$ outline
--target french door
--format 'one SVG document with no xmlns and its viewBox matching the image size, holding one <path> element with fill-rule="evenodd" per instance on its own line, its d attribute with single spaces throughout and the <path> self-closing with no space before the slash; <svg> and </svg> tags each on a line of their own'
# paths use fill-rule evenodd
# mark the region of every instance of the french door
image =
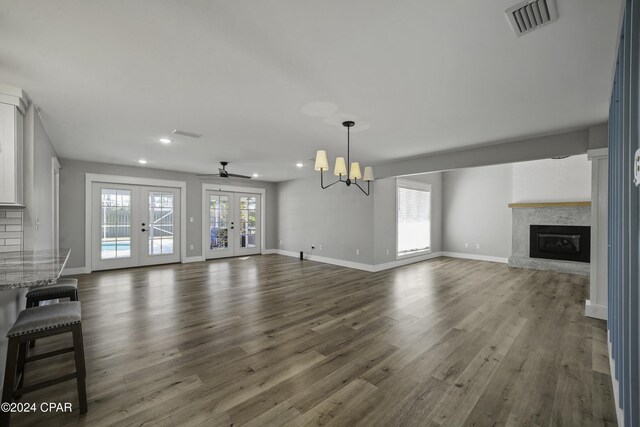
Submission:
<svg viewBox="0 0 640 427">
<path fill-rule="evenodd" d="M 239 193 L 219 191 L 205 191 L 205 201 L 206 211 L 204 220 L 205 244 L 204 251 L 206 259 L 225 257 L 259 254 L 261 250 L 261 223 L 260 219 L 261 211 L 261 198 L 259 194 Z"/>
<path fill-rule="evenodd" d="M 172 188 L 104 183 L 95 182 L 92 188 L 93 201 L 92 216 L 92 270 L 100 270 L 179 262 L 180 258 L 180 189 Z"/>
</svg>

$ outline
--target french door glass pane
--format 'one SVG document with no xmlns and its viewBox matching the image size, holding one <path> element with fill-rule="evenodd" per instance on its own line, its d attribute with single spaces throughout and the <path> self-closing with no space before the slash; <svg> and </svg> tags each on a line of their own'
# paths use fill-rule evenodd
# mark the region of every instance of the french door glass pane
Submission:
<svg viewBox="0 0 640 427">
<path fill-rule="evenodd" d="M 242 196 L 240 199 L 240 229 L 241 233 L 240 240 L 240 247 L 245 248 L 252 248 L 256 247 L 256 208 L 257 198 L 254 196 Z"/>
<path fill-rule="evenodd" d="M 101 259 L 106 259 L 129 258 L 131 255 L 131 194 L 130 190 L 112 189 L 103 188 L 101 194 Z"/>
<path fill-rule="evenodd" d="M 211 195 L 209 200 L 210 204 L 210 250 L 223 250 L 229 247 L 228 237 L 229 217 L 229 197 L 220 195 Z"/>
<path fill-rule="evenodd" d="M 149 255 L 165 255 L 174 253 L 174 228 L 173 193 L 157 192 L 149 192 L 149 222 L 148 226 L 149 238 L 149 245 L 148 250 Z"/>
</svg>

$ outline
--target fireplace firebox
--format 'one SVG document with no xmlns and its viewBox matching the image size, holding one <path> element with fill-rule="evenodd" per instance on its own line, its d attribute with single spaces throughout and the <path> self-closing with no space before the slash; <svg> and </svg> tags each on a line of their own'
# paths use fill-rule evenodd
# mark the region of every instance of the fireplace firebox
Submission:
<svg viewBox="0 0 640 427">
<path fill-rule="evenodd" d="M 590 263 L 590 226 L 568 226 L 546 225 L 530 225 L 530 258 L 537 258 L 583 262 Z"/>
</svg>

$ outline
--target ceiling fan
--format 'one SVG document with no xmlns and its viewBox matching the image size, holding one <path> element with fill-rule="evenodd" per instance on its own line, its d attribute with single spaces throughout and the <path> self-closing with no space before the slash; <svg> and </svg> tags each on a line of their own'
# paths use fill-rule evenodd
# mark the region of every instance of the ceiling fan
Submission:
<svg viewBox="0 0 640 427">
<path fill-rule="evenodd" d="M 205 178 L 206 177 L 211 177 L 232 178 L 237 178 L 250 179 L 253 177 L 244 175 L 230 173 L 226 170 L 226 166 L 227 166 L 229 162 L 225 161 L 221 161 L 220 163 L 222 167 L 223 168 L 218 168 L 219 172 L 218 174 L 199 174 L 196 176 Z"/>
</svg>

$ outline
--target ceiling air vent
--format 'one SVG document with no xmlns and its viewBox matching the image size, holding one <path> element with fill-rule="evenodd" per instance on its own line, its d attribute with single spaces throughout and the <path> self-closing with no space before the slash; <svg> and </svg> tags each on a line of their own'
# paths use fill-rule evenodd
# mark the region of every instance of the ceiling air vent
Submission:
<svg viewBox="0 0 640 427">
<path fill-rule="evenodd" d="M 203 136 L 200 134 L 195 133 L 181 130 L 177 129 L 172 130 L 172 134 L 179 135 L 192 138 L 199 138 Z"/>
<path fill-rule="evenodd" d="M 505 13 L 510 24 L 517 36 L 521 36 L 558 19 L 556 0 L 529 0 L 520 3 L 506 10 Z"/>
</svg>

